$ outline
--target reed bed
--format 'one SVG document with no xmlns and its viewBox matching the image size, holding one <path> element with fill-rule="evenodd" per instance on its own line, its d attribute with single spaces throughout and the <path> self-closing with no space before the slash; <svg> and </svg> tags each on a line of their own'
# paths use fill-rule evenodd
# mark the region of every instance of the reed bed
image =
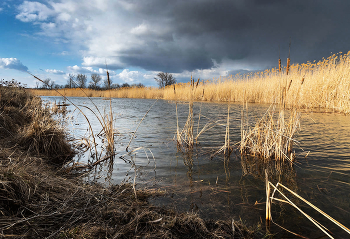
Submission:
<svg viewBox="0 0 350 239">
<path fill-rule="evenodd" d="M 289 86 L 286 103 L 286 106 L 304 109 L 311 109 L 330 110 L 350 114 L 350 52 L 345 54 L 341 53 L 332 55 L 318 62 L 310 62 L 299 64 L 290 64 L 290 60 L 288 61 L 288 74 L 286 74 L 287 70 L 287 66 L 279 68 L 275 68 L 255 73 L 222 77 L 200 83 L 194 95 L 191 94 L 191 83 L 180 83 L 175 85 L 176 91 L 176 95 L 173 86 L 169 86 L 161 89 L 149 87 L 141 88 L 126 88 L 111 90 L 111 96 L 118 98 L 142 98 L 189 101 L 192 96 L 194 101 L 231 102 L 266 103 L 268 104 L 276 102 L 276 98 L 280 93 L 280 85 Z M 59 91 L 66 96 L 84 96 L 78 89 L 60 89 Z M 102 91 L 89 90 L 85 90 L 90 97 L 106 97 L 109 93 Z M 32 90 L 33 93 L 40 95 L 56 95 L 55 91 L 49 90 Z"/>
<path fill-rule="evenodd" d="M 67 97 L 103 97 L 110 98 L 108 97 L 117 98 L 134 98 L 155 99 L 159 99 L 163 98 L 163 89 L 161 89 L 150 87 L 138 88 L 140 87 L 132 87 L 130 88 L 125 88 L 115 89 L 103 90 L 83 89 L 84 93 L 80 88 L 69 88 L 49 90 L 47 89 L 29 89 L 33 94 L 43 96 L 61 96 L 63 95 Z"/>
<path fill-rule="evenodd" d="M 309 62 L 301 64 L 294 64 L 288 65 L 288 75 L 287 72 L 287 67 L 282 67 L 281 72 L 275 68 L 252 74 L 238 75 L 227 77 L 220 77 L 212 81 L 202 82 L 198 87 L 194 99 L 199 101 L 236 102 L 261 103 L 265 103 L 269 104 L 279 102 L 279 98 L 281 94 L 281 87 L 286 87 L 285 106 L 292 108 L 329 110 L 337 112 L 350 113 L 350 52 L 346 54 L 339 53 L 331 56 L 318 62 Z M 189 84 L 180 84 L 176 86 L 176 96 L 171 88 L 164 88 L 164 99 L 170 99 L 185 100 L 189 94 Z"/>
</svg>

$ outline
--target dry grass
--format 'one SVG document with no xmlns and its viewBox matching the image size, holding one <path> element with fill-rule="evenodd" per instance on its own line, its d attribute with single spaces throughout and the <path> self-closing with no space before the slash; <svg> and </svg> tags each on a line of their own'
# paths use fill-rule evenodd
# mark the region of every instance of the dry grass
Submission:
<svg viewBox="0 0 350 239">
<path fill-rule="evenodd" d="M 297 132 L 300 123 L 300 114 L 294 109 L 286 120 L 285 110 L 281 109 L 278 113 L 276 113 L 275 105 L 271 105 L 264 115 L 254 126 L 245 125 L 244 113 L 242 113 L 241 142 L 240 147 L 241 154 L 249 155 L 251 156 L 261 158 L 265 164 L 266 163 L 271 160 L 293 163 L 294 161 L 294 155 L 292 151 L 293 147 L 295 133 Z"/>
<path fill-rule="evenodd" d="M 346 113 L 350 113 L 350 86 L 349 82 L 350 76 L 350 64 L 349 53 L 345 54 L 339 53 L 331 56 L 318 62 L 309 62 L 301 64 L 293 64 L 288 67 L 288 74 L 285 74 L 287 69 L 281 66 L 281 71 L 278 69 L 272 69 L 252 74 L 230 76 L 200 83 L 192 100 L 198 101 L 237 102 L 262 103 L 275 103 L 279 97 L 281 85 L 287 86 L 290 81 L 290 85 L 287 96 L 286 106 L 297 108 L 329 110 Z M 185 84 L 181 83 L 176 85 L 176 95 L 174 92 L 174 87 L 170 86 L 163 89 L 151 88 L 131 88 L 111 90 L 111 96 L 118 98 L 145 98 L 173 100 L 189 101 L 192 96 L 192 87 L 190 83 Z M 79 90 L 73 89 L 61 89 L 62 94 L 66 96 L 83 96 Z M 107 92 L 101 91 L 86 90 L 88 95 L 92 97 L 106 97 Z M 55 91 L 39 90 L 33 90 L 34 93 L 40 95 L 55 95 Z"/>
<path fill-rule="evenodd" d="M 193 98 L 194 96 L 200 80 L 199 78 L 196 83 L 195 83 L 193 78 L 191 76 L 191 83 L 190 81 L 191 87 L 191 92 L 190 94 L 191 96 L 188 103 L 189 107 L 188 116 L 185 124 L 182 130 L 179 129 L 179 124 L 177 118 L 177 132 L 176 137 L 178 148 L 182 148 L 183 147 L 189 150 L 193 149 L 193 147 L 195 143 L 195 137 L 193 132 L 194 124 L 194 118 L 193 105 L 194 101 Z M 177 102 L 176 104 L 176 115 L 178 119 L 177 110 Z M 176 94 L 176 90 L 174 87 L 174 94 Z"/>
<path fill-rule="evenodd" d="M 140 87 L 133 87 L 131 88 L 125 88 L 105 90 L 100 90 L 84 89 L 84 93 L 80 88 L 72 88 L 52 90 L 42 89 L 31 89 L 30 91 L 34 94 L 42 96 L 59 96 L 63 95 L 67 97 L 73 97 L 71 96 L 82 97 L 101 97 L 110 98 L 108 97 L 117 98 L 136 98 L 155 99 L 159 99 L 163 98 L 163 89 L 161 89 L 150 87 L 138 88 Z"/>
<path fill-rule="evenodd" d="M 0 108 L 1 112 L 0 117 L 0 123 L 1 131 L 5 132 L 1 136 L 5 136 L 8 142 L 20 146 L 21 148 L 37 155 L 44 156 L 53 163 L 57 163 L 59 164 L 66 161 L 71 158 L 74 153 L 69 143 L 69 140 L 62 126 L 52 119 L 50 111 L 48 108 L 42 107 L 42 103 L 40 98 L 32 96 L 25 90 L 17 87 L 8 87 L 0 86 L 0 93 L 1 97 L 0 104 Z"/>
<path fill-rule="evenodd" d="M 203 83 L 199 85 L 194 100 L 215 101 L 246 102 L 251 103 L 275 103 L 279 101 L 281 90 L 281 86 L 289 86 L 287 91 L 285 104 L 289 107 L 312 109 L 330 109 L 339 112 L 350 113 L 350 81 L 350 61 L 349 54 L 343 54 L 333 55 L 317 63 L 295 64 L 291 65 L 289 71 L 288 75 L 284 73 L 286 69 L 279 73 L 278 69 L 273 69 L 253 74 L 243 75 L 238 75 L 225 78 L 219 78 L 212 82 Z M 176 85 L 177 92 L 175 96 L 171 88 L 166 88 L 164 92 L 164 99 L 173 99 L 184 100 L 189 94 L 189 86 L 186 84 Z"/>
<path fill-rule="evenodd" d="M 196 82 L 191 76 L 191 83 L 190 81 L 191 89 L 190 94 L 191 96 L 188 102 L 188 112 L 187 119 L 182 129 L 181 129 L 179 125 L 178 114 L 178 110 L 177 106 L 178 102 L 176 102 L 177 129 L 176 134 L 174 138 L 177 143 L 178 150 L 185 151 L 191 151 L 198 142 L 198 137 L 206 131 L 214 127 L 218 122 L 210 121 L 205 124 L 200 131 L 199 128 L 201 117 L 201 108 L 199 109 L 197 127 L 197 131 L 195 134 L 194 131 L 195 118 L 194 115 L 194 97 L 200 83 L 200 78 Z M 174 94 L 178 93 L 177 92 L 176 87 L 172 85 Z"/>
</svg>

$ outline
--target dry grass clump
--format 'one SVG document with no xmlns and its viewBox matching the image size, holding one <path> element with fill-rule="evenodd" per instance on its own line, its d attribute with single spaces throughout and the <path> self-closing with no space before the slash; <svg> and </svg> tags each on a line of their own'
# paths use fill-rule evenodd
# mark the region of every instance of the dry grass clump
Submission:
<svg viewBox="0 0 350 239">
<path fill-rule="evenodd" d="M 23 148 L 39 155 L 43 155 L 50 159 L 54 163 L 62 163 L 61 160 L 65 161 L 65 157 L 72 156 L 73 152 L 72 148 L 68 142 L 67 135 L 60 126 L 51 116 L 48 109 L 44 109 L 40 107 L 36 108 L 33 106 L 40 106 L 41 102 L 39 98 L 33 98 L 32 102 L 28 102 L 29 109 L 26 111 L 30 114 L 31 122 L 25 125 L 22 129 L 18 134 L 18 142 Z"/>
<path fill-rule="evenodd" d="M 289 119 L 285 117 L 285 112 L 282 108 L 276 116 L 275 105 L 271 105 L 262 118 L 252 127 L 244 123 L 244 114 L 242 115 L 241 138 L 240 150 L 242 155 L 248 155 L 260 158 L 265 163 L 272 160 L 283 162 L 287 161 L 292 164 L 294 161 L 294 155 L 292 151 L 294 140 L 295 142 L 294 136 L 300 125 L 300 114 L 294 110 L 290 112 Z"/>
<path fill-rule="evenodd" d="M 193 109 L 194 99 L 193 97 L 195 93 L 199 83 L 200 79 L 199 78 L 195 84 L 195 80 L 191 77 L 191 82 L 190 80 L 191 88 L 191 92 L 190 94 L 191 96 L 188 103 L 189 107 L 189 109 L 187 119 L 185 124 L 182 130 L 180 130 L 178 122 L 177 107 L 177 103 L 176 106 L 177 126 L 176 140 L 177 142 L 178 148 L 182 148 L 183 147 L 186 149 L 191 150 L 193 147 L 195 143 L 195 137 L 193 133 L 194 119 L 194 114 Z M 176 94 L 176 90 L 174 87 L 174 94 Z"/>
<path fill-rule="evenodd" d="M 27 100 L 29 100 L 33 97 L 26 91 L 22 88 L 14 87 L 8 87 L 0 85 L 0 133 L 1 131 L 0 137 L 5 137 L 12 136 L 19 130 L 19 126 L 25 124 L 27 120 L 25 113 L 21 109 L 25 107 Z"/>
<path fill-rule="evenodd" d="M 49 109 L 44 107 L 40 98 L 33 96 L 24 89 L 17 87 L 10 87 L 0 86 L 0 93 L 1 97 L 0 104 L 0 123 L 1 131 L 4 132 L 3 136 L 6 136 L 8 141 L 19 145 L 24 149 L 42 156 L 46 156 L 47 159 L 59 164 L 67 160 L 74 153 L 68 141 L 67 136 L 64 130 L 57 122 L 52 119 Z"/>
</svg>

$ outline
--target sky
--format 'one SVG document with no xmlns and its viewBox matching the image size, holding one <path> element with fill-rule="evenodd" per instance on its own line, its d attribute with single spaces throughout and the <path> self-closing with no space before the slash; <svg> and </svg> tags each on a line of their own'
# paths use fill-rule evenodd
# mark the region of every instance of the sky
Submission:
<svg viewBox="0 0 350 239">
<path fill-rule="evenodd" d="M 187 82 L 192 74 L 195 78 L 214 79 L 218 77 L 277 67 L 279 55 L 284 66 L 289 53 L 289 42 L 291 42 L 290 55 L 291 63 L 303 63 L 309 61 L 320 60 L 334 53 L 350 51 L 350 1 L 346 0 L 172 0 L 30 0 L 0 0 L 0 78 L 6 80 L 15 79 L 30 87 L 37 87 L 36 80 L 27 71 L 42 79 L 50 78 L 60 85 L 66 85 L 69 74 L 86 74 L 90 82 L 90 75 L 94 73 L 106 78 L 106 63 L 113 83 L 143 84 L 147 86 L 156 86 L 155 76 L 160 72 L 172 73 L 179 82 Z"/>
</svg>

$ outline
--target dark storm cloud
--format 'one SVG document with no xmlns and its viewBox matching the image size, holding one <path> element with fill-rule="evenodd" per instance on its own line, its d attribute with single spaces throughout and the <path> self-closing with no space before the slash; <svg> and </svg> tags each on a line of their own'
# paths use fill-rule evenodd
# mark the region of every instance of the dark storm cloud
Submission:
<svg viewBox="0 0 350 239">
<path fill-rule="evenodd" d="M 291 38 L 291 62 L 305 62 L 309 60 L 317 60 L 340 51 L 347 52 L 350 48 L 350 31 L 347 26 L 350 22 L 350 16 L 347 11 L 350 7 L 350 1 L 343 1 L 337 0 L 333 1 L 321 0 L 316 1 L 252 0 L 230 0 L 214 1 L 210 0 L 184 1 L 175 1 L 153 0 L 151 1 L 138 1 L 134 12 L 148 21 L 161 25 L 170 30 L 155 37 L 161 38 L 162 42 L 156 42 L 150 37 L 147 41 L 147 46 L 126 50 L 120 59 L 124 63 L 142 67 L 148 70 L 156 70 L 178 72 L 185 70 L 206 69 L 214 66 L 213 60 L 219 63 L 223 60 L 240 60 L 246 63 L 254 63 L 262 68 L 269 66 L 276 65 L 280 47 L 281 59 L 287 58 L 289 41 Z"/>
</svg>

